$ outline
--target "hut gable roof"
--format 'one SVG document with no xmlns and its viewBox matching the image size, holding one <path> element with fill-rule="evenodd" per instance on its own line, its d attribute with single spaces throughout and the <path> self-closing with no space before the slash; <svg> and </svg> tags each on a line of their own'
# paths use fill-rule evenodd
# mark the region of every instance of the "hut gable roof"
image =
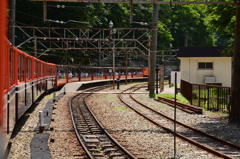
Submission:
<svg viewBox="0 0 240 159">
<path fill-rule="evenodd" d="M 177 57 L 223 57 L 225 56 L 221 54 L 221 51 L 225 48 L 221 47 L 183 47 L 182 49 L 181 47 L 177 53 Z"/>
</svg>

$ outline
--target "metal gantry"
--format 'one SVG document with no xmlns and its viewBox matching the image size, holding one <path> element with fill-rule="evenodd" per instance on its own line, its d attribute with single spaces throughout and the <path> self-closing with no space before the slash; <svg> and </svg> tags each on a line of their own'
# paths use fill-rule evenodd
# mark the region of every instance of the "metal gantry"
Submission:
<svg viewBox="0 0 240 159">
<path fill-rule="evenodd" d="M 150 80 L 149 90 L 150 88 L 149 96 L 152 97 L 154 96 L 155 75 L 156 57 L 157 49 L 157 45 L 155 45 L 157 41 L 157 32 L 158 28 L 157 26 L 158 16 L 156 16 L 158 13 L 158 4 L 163 4 L 170 5 L 180 4 L 184 5 L 191 4 L 237 4 L 234 0 L 230 2 L 228 1 L 206 0 L 179 0 L 175 1 L 169 0 L 29 0 L 32 1 L 41 1 L 45 4 L 44 15 L 44 20 L 47 20 L 47 2 L 65 2 L 88 3 L 125 3 L 130 5 L 130 24 L 134 23 L 133 22 L 133 4 L 153 4 L 154 8 L 153 15 L 152 31 L 151 48 L 146 48 L 148 41 L 143 38 L 149 30 L 145 31 L 145 33 L 139 35 L 134 33 L 133 29 L 129 29 L 129 32 L 126 31 L 122 33 L 123 30 L 119 30 L 120 36 L 112 41 L 116 42 L 115 44 L 116 48 L 113 49 L 118 50 L 127 50 L 123 45 L 122 41 L 128 41 L 129 45 L 128 45 L 131 50 L 136 50 L 147 57 L 148 57 L 148 61 L 150 76 Z M 81 50 L 98 49 L 100 54 L 104 54 L 111 48 L 107 43 L 107 37 L 109 34 L 105 33 L 107 29 L 100 29 L 103 31 L 97 31 L 94 29 L 83 29 L 77 34 L 73 31 L 69 29 L 62 29 L 72 36 L 64 37 L 64 33 L 58 34 L 58 32 L 55 33 L 57 39 L 51 39 L 51 36 L 46 35 L 42 36 L 35 35 L 30 37 L 20 44 L 19 43 L 19 47 L 34 37 L 35 44 L 41 43 L 39 44 L 46 49 L 44 52 L 40 53 L 39 57 L 52 49 L 60 49 L 70 50 L 75 49 Z M 128 38 L 130 33 L 138 37 L 133 36 L 132 38 Z M 51 47 L 49 44 L 45 44 L 46 40 L 50 41 Z M 35 45 L 34 48 L 40 48 Z M 37 49 L 34 50 L 36 55 Z M 91 32 L 95 30 L 93 34 Z M 103 35 L 101 36 L 95 36 L 97 35 Z M 146 40 L 146 45 L 144 44 Z M 55 28 L 53 32 L 56 30 Z"/>
<path fill-rule="evenodd" d="M 79 50 L 83 55 L 92 53 L 96 54 L 97 53 L 108 56 L 112 50 L 111 43 L 115 42 L 115 51 L 117 55 L 123 54 L 125 55 L 126 50 L 131 52 L 133 54 L 139 54 L 147 59 L 150 50 L 148 45 L 150 41 L 148 35 L 151 34 L 152 29 L 136 28 L 116 28 L 116 34 L 112 37 L 110 42 L 110 28 L 63 28 L 41 27 L 20 27 L 16 27 L 16 31 L 21 32 L 21 36 L 24 37 L 22 41 L 17 41 L 16 47 L 23 48 L 30 45 L 30 48 L 34 54 L 38 58 L 43 55 L 47 55 L 51 51 L 60 51 Z M 124 44 L 127 43 L 127 45 Z"/>
</svg>

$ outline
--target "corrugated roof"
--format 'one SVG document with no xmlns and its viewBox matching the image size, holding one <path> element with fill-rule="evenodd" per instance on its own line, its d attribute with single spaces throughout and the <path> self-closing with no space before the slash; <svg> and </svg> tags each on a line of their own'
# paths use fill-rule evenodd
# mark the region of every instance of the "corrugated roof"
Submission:
<svg viewBox="0 0 240 159">
<path fill-rule="evenodd" d="M 225 48 L 221 47 L 183 47 L 182 49 L 181 47 L 177 53 L 177 57 L 222 57 L 225 56 L 221 54 L 221 51 Z"/>
</svg>

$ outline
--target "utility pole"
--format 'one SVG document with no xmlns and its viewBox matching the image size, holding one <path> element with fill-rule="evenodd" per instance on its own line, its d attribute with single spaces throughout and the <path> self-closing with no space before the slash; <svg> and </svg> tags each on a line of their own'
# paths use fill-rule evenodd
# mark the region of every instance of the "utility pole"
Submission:
<svg viewBox="0 0 240 159">
<path fill-rule="evenodd" d="M 232 82 L 232 86 L 231 91 L 232 89 L 231 106 L 229 120 L 231 123 L 235 123 L 240 124 L 240 88 L 240 81 L 239 83 L 240 75 L 240 36 L 240 0 L 236 0 L 236 6 L 237 4 L 236 11 L 236 16 L 235 35 L 234 49 L 233 64 L 233 71 Z"/>
<path fill-rule="evenodd" d="M 133 0 L 130 0 L 130 24 L 134 23 L 133 22 Z"/>
<path fill-rule="evenodd" d="M 37 57 L 37 36 L 34 36 L 34 57 L 38 58 Z"/>
<path fill-rule="evenodd" d="M 44 0 L 43 3 L 43 21 L 46 22 L 47 20 L 47 2 Z"/>
<path fill-rule="evenodd" d="M 161 76 L 160 81 L 160 92 L 164 91 L 164 75 L 165 67 L 165 63 L 163 69 L 161 69 L 160 76 Z"/>
<path fill-rule="evenodd" d="M 125 41 L 125 47 L 124 45 L 125 49 L 124 47 L 125 53 L 125 83 L 127 86 L 127 82 L 128 70 L 128 51 L 126 50 L 127 44 Z"/>
<path fill-rule="evenodd" d="M 155 93 L 154 94 L 155 82 L 155 74 L 156 60 L 157 44 L 157 39 L 158 23 L 158 4 L 154 4 L 153 19 L 152 30 L 153 28 L 152 35 L 152 40 L 150 56 L 150 66 L 149 83 L 150 81 L 149 90 L 149 97 L 152 98 L 153 98 Z"/>
<path fill-rule="evenodd" d="M 9 29 L 9 41 L 13 44 L 11 45 L 15 46 L 15 27 L 16 21 L 15 23 L 16 17 L 16 0 L 12 0 L 8 2 L 10 2 L 10 14 Z"/>
</svg>

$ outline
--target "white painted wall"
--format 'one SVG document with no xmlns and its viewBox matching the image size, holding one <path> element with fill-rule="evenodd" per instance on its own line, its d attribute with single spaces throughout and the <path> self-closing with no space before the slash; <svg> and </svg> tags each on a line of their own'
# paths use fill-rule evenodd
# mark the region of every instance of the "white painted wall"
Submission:
<svg viewBox="0 0 240 159">
<path fill-rule="evenodd" d="M 216 82 L 218 83 L 222 83 L 222 86 L 226 86 L 230 87 L 231 86 L 232 66 L 232 58 L 230 57 L 179 57 L 180 61 L 180 65 L 181 79 L 188 81 L 192 83 L 204 84 L 204 77 L 207 76 L 215 76 L 216 78 Z M 213 62 L 213 69 L 211 70 L 198 70 L 198 62 Z"/>
<path fill-rule="evenodd" d="M 177 71 L 171 71 L 171 84 L 175 84 L 175 73 L 178 73 L 176 74 L 177 78 L 176 76 L 177 80 L 176 82 L 178 83 L 176 84 L 180 84 L 181 78 L 181 73 Z"/>
</svg>

